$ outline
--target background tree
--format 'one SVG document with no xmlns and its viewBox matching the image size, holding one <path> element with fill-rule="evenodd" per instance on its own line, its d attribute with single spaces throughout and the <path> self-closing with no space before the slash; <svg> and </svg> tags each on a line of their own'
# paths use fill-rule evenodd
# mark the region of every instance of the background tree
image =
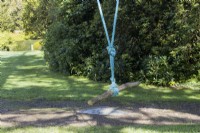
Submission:
<svg viewBox="0 0 200 133">
<path fill-rule="evenodd" d="M 60 3 L 59 0 L 26 0 L 25 9 L 23 16 L 23 22 L 25 31 L 27 34 L 31 34 L 34 37 L 42 37 L 45 35 L 46 31 L 47 30 L 49 25 L 51 25 L 55 20 L 56 22 L 57 13 L 59 9 L 58 3 Z"/>
<path fill-rule="evenodd" d="M 0 30 L 4 31 L 6 30 L 11 31 L 18 30 L 16 29 L 21 30 L 23 26 L 22 21 L 23 4 L 22 0 L 0 0 Z"/>
</svg>

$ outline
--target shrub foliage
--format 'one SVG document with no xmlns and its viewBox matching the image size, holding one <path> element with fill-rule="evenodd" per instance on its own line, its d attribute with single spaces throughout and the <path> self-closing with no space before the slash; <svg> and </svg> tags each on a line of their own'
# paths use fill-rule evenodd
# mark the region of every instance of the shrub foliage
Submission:
<svg viewBox="0 0 200 133">
<path fill-rule="evenodd" d="M 172 0 L 153 0 L 149 1 L 145 0 L 132 1 L 128 0 L 120 1 L 119 17 L 117 25 L 115 45 L 117 50 L 115 73 L 117 81 L 122 82 L 136 80 L 142 80 L 151 83 L 161 85 L 166 85 L 171 81 L 180 82 L 188 79 L 198 74 L 198 70 L 200 69 L 200 44 L 199 40 L 200 34 L 199 26 L 200 22 L 200 3 L 196 1 L 186 1 L 184 2 Z M 58 6 L 51 10 L 56 12 L 53 20 L 48 26 L 44 47 L 45 53 L 45 58 L 48 62 L 51 70 L 71 75 L 81 75 L 86 76 L 94 80 L 103 81 L 108 81 L 110 76 L 109 64 L 109 60 L 106 48 L 107 44 L 96 2 L 88 0 L 80 1 L 69 0 L 67 1 L 61 0 L 56 2 Z M 113 16 L 115 7 L 115 0 L 101 1 L 110 34 L 112 29 Z"/>
</svg>

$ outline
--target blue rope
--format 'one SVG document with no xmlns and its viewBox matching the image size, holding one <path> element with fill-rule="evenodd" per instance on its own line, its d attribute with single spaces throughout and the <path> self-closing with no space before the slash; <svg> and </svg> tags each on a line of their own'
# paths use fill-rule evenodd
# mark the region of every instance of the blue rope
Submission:
<svg viewBox="0 0 200 133">
<path fill-rule="evenodd" d="M 110 89 L 113 93 L 113 96 L 117 96 L 119 94 L 119 90 L 116 83 L 115 84 L 114 68 L 114 60 L 116 53 L 116 51 L 114 47 L 114 41 L 115 37 L 116 27 L 118 12 L 119 4 L 119 0 L 116 0 L 116 6 L 114 18 L 113 27 L 111 42 L 110 39 L 107 28 L 103 13 L 100 2 L 101 1 L 97 0 L 98 6 L 100 13 L 100 14 L 102 21 L 106 36 L 108 44 L 107 51 L 108 49 L 108 54 L 110 55 L 110 59 L 111 75 L 111 79 L 110 77 L 111 82 Z"/>
</svg>

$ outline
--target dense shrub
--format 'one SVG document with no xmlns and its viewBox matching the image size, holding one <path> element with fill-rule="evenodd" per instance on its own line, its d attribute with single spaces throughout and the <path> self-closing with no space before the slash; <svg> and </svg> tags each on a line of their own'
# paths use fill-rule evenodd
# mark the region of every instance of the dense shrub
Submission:
<svg viewBox="0 0 200 133">
<path fill-rule="evenodd" d="M 152 84 L 166 85 L 171 81 L 181 82 L 190 78 L 195 75 L 198 75 L 198 71 L 200 68 L 200 50 L 199 33 L 200 14 L 199 2 L 191 1 L 182 2 L 169 0 L 165 0 L 161 1 L 157 0 L 149 1 L 144 0 L 134 1 L 125 0 L 120 2 L 119 18 L 118 19 L 115 44 L 117 51 L 115 72 L 117 81 L 122 82 L 140 79 Z M 106 48 L 107 44 L 96 2 L 87 0 L 83 1 L 61 1 L 57 9 L 53 9 L 57 11 L 56 20 L 52 23 L 48 29 L 44 46 L 45 52 L 45 58 L 49 63 L 51 70 L 72 75 L 83 75 L 95 80 L 108 81 L 110 76 L 109 64 L 109 60 Z M 102 1 L 105 16 L 109 30 L 111 33 L 115 4 L 115 0 L 109 0 L 107 1 Z"/>
<path fill-rule="evenodd" d="M 174 80 L 172 79 L 174 76 L 174 72 L 170 69 L 172 69 L 168 62 L 168 60 L 166 56 L 150 56 L 145 59 L 144 59 L 142 67 L 141 74 L 142 75 L 144 76 L 143 79 L 148 82 L 151 83 L 162 85 L 167 85 L 170 81 Z"/>
</svg>

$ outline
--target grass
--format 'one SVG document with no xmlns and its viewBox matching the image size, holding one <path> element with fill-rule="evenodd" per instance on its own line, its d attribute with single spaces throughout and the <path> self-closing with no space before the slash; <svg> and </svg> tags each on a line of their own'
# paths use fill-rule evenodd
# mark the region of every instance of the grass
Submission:
<svg viewBox="0 0 200 133">
<path fill-rule="evenodd" d="M 0 99 L 15 100 L 31 101 L 32 100 L 43 99 L 55 101 L 58 100 L 70 100 L 84 102 L 102 93 L 108 89 L 109 85 L 108 83 L 101 83 L 92 81 L 82 77 L 68 76 L 62 75 L 57 73 L 49 72 L 48 67 L 43 59 L 43 53 L 38 51 L 35 52 L 0 52 L 1 61 L 0 66 Z M 200 126 L 196 124 L 186 124 L 182 125 L 167 125 L 163 126 L 149 125 L 116 126 L 109 126 L 79 127 L 79 128 L 68 126 L 62 126 L 26 127 L 22 127 L 0 128 L 0 133 L 36 133 L 50 133 L 48 132 L 57 133 L 67 132 L 72 133 L 85 133 L 89 132 L 102 133 L 127 133 L 131 132 L 138 133 L 158 133 L 167 132 L 171 133 L 190 132 L 200 132 Z M 200 102 L 200 83 L 196 82 L 188 83 L 188 89 L 176 90 L 165 87 L 159 87 L 142 84 L 138 87 L 128 89 L 120 93 L 119 97 L 114 97 L 107 100 L 121 103 L 122 104 L 128 104 L 137 102 L 142 103 L 165 102 L 175 103 L 184 102 Z"/>
<path fill-rule="evenodd" d="M 24 101 L 39 99 L 54 100 L 65 100 L 82 101 L 86 101 L 93 97 L 97 96 L 105 91 L 109 88 L 109 84 L 105 83 L 101 83 L 92 81 L 82 77 L 68 76 L 64 76 L 60 74 L 51 72 L 48 69 L 48 67 L 43 59 L 43 53 L 38 51 L 36 52 L 0 52 L 0 57 L 2 57 L 2 62 L 0 66 L 0 99 L 21 100 L 26 100 Z M 135 102 L 141 102 L 145 103 L 152 102 L 171 102 L 175 103 L 180 102 L 200 102 L 200 83 L 196 82 L 195 85 L 197 87 L 190 87 L 190 89 L 175 90 L 165 87 L 147 86 L 149 85 L 142 84 L 138 87 L 128 89 L 120 93 L 119 97 L 113 97 L 108 100 L 118 102 L 123 104 L 127 104 Z"/>
<path fill-rule="evenodd" d="M 165 126 L 153 126 L 145 125 L 141 126 L 137 125 L 136 126 L 124 127 L 119 126 L 117 127 L 106 126 L 86 127 L 78 127 L 80 128 L 64 126 L 60 127 L 34 127 L 16 128 L 6 128 L 0 129 L 0 133 L 41 133 L 161 133 L 165 132 L 170 133 L 196 133 L 200 132 L 200 126 L 198 125 L 183 125 Z"/>
<path fill-rule="evenodd" d="M 44 61 L 42 52 L 1 52 L 0 55 L 2 57 L 3 61 L 0 68 L 1 73 L 0 86 L 1 87 L 0 92 L 0 98 L 4 99 L 19 100 L 32 100 L 36 99 L 59 100 L 76 100 L 80 101 L 91 98 L 95 94 L 99 94 L 103 92 L 100 88 L 104 87 L 104 84 L 92 82 L 84 78 L 72 77 L 63 76 L 59 74 L 55 73 L 49 71 L 47 66 L 46 66 Z"/>
<path fill-rule="evenodd" d="M 31 45 L 36 43 L 37 42 L 42 40 L 36 39 L 37 40 L 27 39 L 30 37 L 26 36 L 25 35 L 22 31 L 22 33 L 16 33 L 4 32 L 0 32 L 0 49 L 3 45 L 4 46 L 10 47 L 8 48 L 12 51 L 20 51 L 31 50 Z"/>
</svg>

